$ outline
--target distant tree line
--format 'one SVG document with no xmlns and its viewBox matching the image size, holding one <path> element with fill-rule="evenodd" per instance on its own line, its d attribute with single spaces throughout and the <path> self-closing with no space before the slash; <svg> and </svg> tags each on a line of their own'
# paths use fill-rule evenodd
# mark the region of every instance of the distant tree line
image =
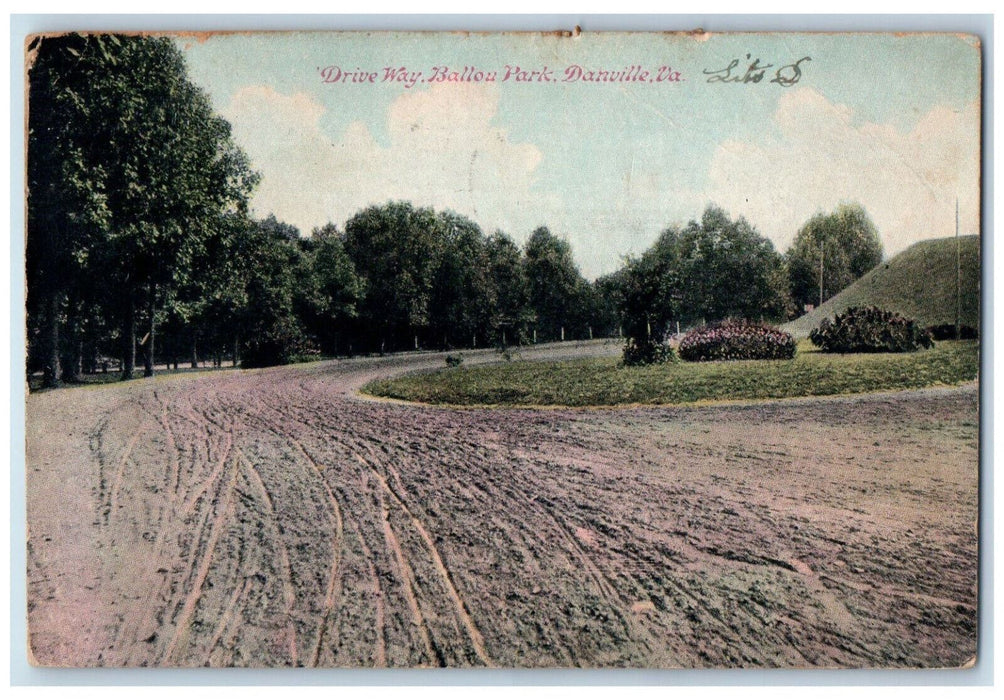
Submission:
<svg viewBox="0 0 1004 700">
<path fill-rule="evenodd" d="M 230 136 L 230 125 L 212 112 L 207 96 L 189 81 L 182 55 L 169 39 L 97 35 L 72 35 L 36 40 L 29 77 L 27 282 L 28 370 L 42 372 L 45 385 L 75 381 L 113 361 L 129 379 L 141 361 L 148 376 L 156 363 L 264 366 L 324 355 L 497 346 L 624 335 L 649 341 L 682 326 L 732 317 L 777 321 L 797 315 L 806 299 L 819 296 L 811 282 L 817 270 L 828 297 L 882 259 L 881 244 L 864 211 L 852 205 L 810 219 L 785 257 L 752 226 L 712 205 L 699 220 L 666 229 L 646 252 L 592 283 L 575 266 L 570 245 L 542 226 L 521 247 L 500 230 L 487 236 L 476 223 L 458 214 L 393 201 L 357 212 L 341 230 L 329 222 L 306 235 L 272 216 L 256 221 L 247 204 L 259 177 Z"/>
</svg>

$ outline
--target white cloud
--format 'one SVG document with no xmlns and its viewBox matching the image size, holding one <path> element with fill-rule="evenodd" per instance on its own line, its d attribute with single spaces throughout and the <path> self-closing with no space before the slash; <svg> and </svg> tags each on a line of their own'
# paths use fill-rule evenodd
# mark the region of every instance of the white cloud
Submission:
<svg viewBox="0 0 1004 700">
<path fill-rule="evenodd" d="M 235 94 L 223 114 L 233 123 L 235 135 L 263 176 L 254 203 L 258 215 L 270 212 L 307 232 L 328 221 L 342 223 L 363 207 L 393 199 L 409 200 L 416 205 L 455 210 L 476 220 L 488 233 L 500 226 L 514 236 L 532 224 L 533 213 L 554 202 L 532 192 L 533 176 L 542 156 L 535 145 L 511 142 L 506 131 L 492 124 L 499 104 L 496 90 L 480 85 L 441 85 L 422 91 L 404 93 L 391 104 L 387 114 L 388 146 L 379 145 L 363 122 L 354 122 L 335 140 L 324 132 L 320 124 L 325 107 L 307 94 L 284 95 L 267 86 L 248 86 Z"/>
<path fill-rule="evenodd" d="M 911 131 L 903 132 L 888 124 L 858 123 L 849 107 L 832 103 L 816 91 L 805 88 L 783 95 L 773 118 L 778 133 L 755 142 L 725 141 L 718 147 L 710 165 L 707 197 L 735 215 L 743 214 L 784 251 L 806 219 L 818 210 L 829 211 L 842 201 L 857 201 L 867 209 L 881 234 L 887 254 L 898 252 L 918 240 L 955 234 L 955 196 L 959 197 L 962 233 L 979 233 L 979 113 L 976 103 L 961 112 L 938 106 L 921 116 Z"/>
<path fill-rule="evenodd" d="M 702 167 L 685 158 L 665 160 L 657 169 L 644 160 L 645 143 L 631 142 L 616 160 L 602 165 L 624 173 L 583 172 L 576 183 L 534 182 L 543 154 L 535 144 L 515 142 L 496 122 L 499 98 L 495 87 L 482 85 L 441 85 L 404 93 L 392 102 L 386 114 L 387 143 L 379 143 L 364 122 L 352 122 L 341 134 L 330 135 L 320 126 L 327 107 L 305 93 L 286 95 L 266 86 L 249 86 L 235 93 L 223 113 L 234 125 L 235 137 L 264 176 L 253 203 L 259 216 L 272 212 L 306 232 L 331 220 L 340 225 L 364 206 L 401 199 L 470 216 L 488 233 L 500 227 L 521 243 L 536 225 L 547 224 L 555 234 L 567 236 L 583 271 L 589 278 L 616 269 L 624 252 L 640 253 L 666 225 L 699 217 L 705 204 L 715 202 L 735 216 L 743 215 L 785 251 L 800 226 L 815 212 L 831 210 L 842 201 L 857 201 L 866 208 L 881 233 L 887 253 L 895 253 L 917 240 L 954 234 L 954 197 L 960 196 L 963 233 L 978 233 L 979 117 L 976 104 L 958 113 L 939 106 L 920 116 L 914 127 L 905 133 L 890 125 L 861 122 L 849 107 L 832 103 L 813 89 L 796 89 L 781 97 L 771 125 L 754 141 L 727 140 L 719 144 L 707 168 L 707 186 L 697 192 L 679 186 L 681 168 Z M 604 176 L 610 186 L 586 188 L 593 194 L 580 197 L 581 185 Z"/>
</svg>

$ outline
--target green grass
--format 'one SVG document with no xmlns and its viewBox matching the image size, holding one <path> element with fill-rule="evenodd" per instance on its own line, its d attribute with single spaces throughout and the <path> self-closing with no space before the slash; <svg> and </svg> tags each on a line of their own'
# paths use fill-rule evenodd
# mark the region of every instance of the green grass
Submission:
<svg viewBox="0 0 1004 700">
<path fill-rule="evenodd" d="M 870 354 L 836 355 L 820 353 L 804 340 L 794 360 L 691 363 L 682 362 L 648 367 L 621 367 L 617 358 L 596 358 L 559 362 L 515 362 L 506 364 L 453 368 L 374 381 L 362 388 L 371 395 L 435 404 L 466 405 L 528 405 L 605 406 L 623 404 L 677 404 L 707 401 L 780 398 L 858 393 L 956 384 L 977 379 L 980 346 L 977 341 L 944 341 L 932 349 L 906 354 Z"/>
<path fill-rule="evenodd" d="M 923 327 L 955 322 L 956 304 L 956 242 L 953 237 L 919 242 L 878 266 L 815 310 L 782 327 L 802 339 L 826 317 L 831 317 L 851 306 L 874 305 L 918 321 Z M 960 237 L 961 265 L 961 323 L 979 329 L 980 240 L 978 236 Z"/>
</svg>

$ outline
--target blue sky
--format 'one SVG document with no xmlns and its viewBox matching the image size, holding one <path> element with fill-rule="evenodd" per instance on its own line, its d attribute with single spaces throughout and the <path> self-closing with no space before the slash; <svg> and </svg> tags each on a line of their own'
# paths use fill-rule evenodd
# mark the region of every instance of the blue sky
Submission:
<svg viewBox="0 0 1004 700">
<path fill-rule="evenodd" d="M 807 217 L 845 201 L 859 201 L 872 215 L 890 255 L 921 239 L 954 234 L 954 199 L 959 196 L 963 233 L 977 233 L 979 190 L 979 51 L 971 39 L 953 35 L 727 34 L 704 36 L 587 33 L 574 37 L 534 34 L 465 34 L 297 33 L 216 35 L 204 41 L 181 39 L 193 79 L 205 88 L 264 178 L 253 205 L 261 217 L 271 212 L 305 231 L 333 220 L 339 226 L 365 205 L 399 198 L 471 216 L 489 233 L 499 227 L 520 243 L 540 224 L 569 240 L 582 271 L 590 278 L 617 269 L 624 255 L 641 253 L 666 226 L 696 218 L 712 202 L 748 219 L 783 252 Z M 506 65 L 554 71 L 555 82 L 418 83 L 411 87 L 382 80 L 385 67 L 404 67 L 428 77 L 433 65 L 459 70 L 467 66 L 504 75 Z M 562 82 L 563 70 L 570 65 L 618 71 L 636 65 L 654 73 L 664 65 L 680 73 L 681 82 L 604 83 Z M 736 58 L 744 66 L 756 58 L 774 65 L 757 84 L 708 83 L 703 71 L 723 68 Z M 324 84 L 319 67 L 378 73 L 375 84 Z M 776 69 L 808 55 L 799 84 L 785 87 L 769 83 Z"/>
</svg>

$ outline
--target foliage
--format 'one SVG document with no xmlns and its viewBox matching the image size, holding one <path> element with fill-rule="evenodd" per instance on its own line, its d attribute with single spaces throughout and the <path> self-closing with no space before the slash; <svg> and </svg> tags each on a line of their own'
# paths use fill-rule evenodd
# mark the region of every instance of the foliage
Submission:
<svg viewBox="0 0 1004 700">
<path fill-rule="evenodd" d="M 935 341 L 960 339 L 965 340 L 973 340 L 978 339 L 979 333 L 977 329 L 968 325 L 962 324 L 958 327 L 959 337 L 956 339 L 956 330 L 957 328 L 955 324 L 939 324 L 926 327 L 926 330 Z"/>
<path fill-rule="evenodd" d="M 621 317 L 621 310 L 625 305 L 624 295 L 626 286 L 627 272 L 627 266 L 623 266 L 614 272 L 597 278 L 592 285 L 595 301 L 595 307 L 592 319 L 595 327 L 596 335 L 600 337 L 612 337 L 623 333 L 623 325 Z"/>
<path fill-rule="evenodd" d="M 459 354 L 451 354 L 446 356 L 445 361 L 448 367 L 459 367 L 463 362 L 463 356 Z"/>
<path fill-rule="evenodd" d="M 619 297 L 623 331 L 626 337 L 642 344 L 650 342 L 652 338 L 660 338 L 664 336 L 671 322 L 680 317 L 679 291 L 680 287 L 676 253 L 671 247 L 662 245 L 667 239 L 665 232 L 654 247 L 637 259 L 629 260 L 623 270 Z"/>
<path fill-rule="evenodd" d="M 685 228 L 672 227 L 665 230 L 651 247 L 638 258 L 629 260 L 622 274 L 619 297 L 624 334 L 640 343 L 665 337 L 676 323 L 688 324 L 731 317 L 748 318 L 778 318 L 785 315 L 788 304 L 783 259 L 775 250 L 772 243 L 741 218 L 733 220 L 721 209 L 711 206 L 706 209 L 700 221 L 691 221 Z"/>
<path fill-rule="evenodd" d="M 407 348 L 409 336 L 428 326 L 436 267 L 444 231 L 434 212 L 431 208 L 416 208 L 408 202 L 392 202 L 385 205 L 368 207 L 354 215 L 346 224 L 344 241 L 346 252 L 365 283 L 367 292 L 361 306 L 364 323 L 356 328 L 360 340 L 377 350 Z"/>
<path fill-rule="evenodd" d="M 277 316 L 261 326 L 259 332 L 253 336 L 246 345 L 242 359 L 242 366 L 246 368 L 264 367 L 289 363 L 302 356 L 316 354 L 315 350 L 308 341 L 296 319 L 289 316 Z"/>
<path fill-rule="evenodd" d="M 625 369 L 616 358 L 597 358 L 557 362 L 518 362 L 488 366 L 469 366 L 458 371 L 422 373 L 372 382 L 362 389 L 371 394 L 415 401 L 459 405 L 550 405 L 585 406 L 635 404 L 678 404 L 700 401 L 773 399 L 803 396 L 817 396 L 917 388 L 934 385 L 952 385 L 976 379 L 979 367 L 979 345 L 972 341 L 948 341 L 927 352 L 904 355 L 868 354 L 836 355 L 819 352 L 806 341 L 791 362 L 757 361 L 699 363 L 678 363 Z"/>
<path fill-rule="evenodd" d="M 872 307 L 850 307 L 846 312 L 836 315 L 833 320 L 824 319 L 818 328 L 809 333 L 810 341 L 824 352 L 845 353 L 888 352 L 909 352 L 932 347 L 933 341 L 930 333 L 916 324 L 913 320 L 907 319 L 896 313 Z"/>
<path fill-rule="evenodd" d="M 741 217 L 733 220 L 720 207 L 708 206 L 699 223 L 692 221 L 679 233 L 668 232 L 666 244 L 674 241 L 681 264 L 679 276 L 681 282 L 680 299 L 682 321 L 689 324 L 701 319 L 712 321 L 730 318 L 780 318 L 785 312 L 787 300 L 783 273 L 784 261 L 771 242 Z"/>
<path fill-rule="evenodd" d="M 300 283 L 298 314 L 311 335 L 316 339 L 324 353 L 331 355 L 349 351 L 353 324 L 359 316 L 360 306 L 365 296 L 365 282 L 357 273 L 353 262 L 346 251 L 343 236 L 334 224 L 329 223 L 313 230 L 310 239 L 300 239 L 298 234 L 289 240 L 299 246 L 303 253 L 305 262 Z"/>
<path fill-rule="evenodd" d="M 524 267 L 529 291 L 529 303 L 536 316 L 535 327 L 538 331 L 538 340 L 542 342 L 557 340 L 562 337 L 562 328 L 566 339 L 588 337 L 589 285 L 582 276 L 573 260 L 570 245 L 550 232 L 547 227 L 539 227 L 531 235 L 525 247 Z"/>
<path fill-rule="evenodd" d="M 817 213 L 802 226 L 787 254 L 788 273 L 791 296 L 799 310 L 806 304 L 818 305 L 820 301 L 820 283 L 819 276 L 821 257 L 823 270 L 823 301 L 835 295 L 880 263 L 883 256 L 883 249 L 877 230 L 864 209 L 858 204 L 841 204 L 832 214 Z"/>
<path fill-rule="evenodd" d="M 29 215 L 28 222 L 29 324 L 45 322 L 48 366 L 55 364 L 61 330 L 70 335 L 70 347 L 78 347 L 74 337 L 91 321 L 87 315 L 59 328 L 63 304 L 84 314 L 95 307 L 119 324 L 125 377 L 132 375 L 138 319 L 145 314 L 148 361 L 152 362 L 154 334 L 163 309 L 177 302 L 179 288 L 194 286 L 202 270 L 196 264 L 207 236 L 225 216 L 246 213 L 248 197 L 257 180 L 243 153 L 231 142 L 229 124 L 213 113 L 207 96 L 189 80 L 182 54 L 170 39 L 132 36 L 72 34 L 35 40 L 35 60 L 29 72 L 30 96 L 28 142 Z M 102 299 L 87 298 L 100 290 Z"/>
<path fill-rule="evenodd" d="M 259 225 L 248 232 L 249 240 L 248 251 L 250 268 L 255 272 L 248 277 L 247 288 L 248 304 L 243 315 L 247 339 L 243 349 L 242 366 L 257 367 L 285 364 L 306 353 L 311 346 L 296 307 L 302 303 L 302 295 L 311 293 L 303 284 L 305 270 L 309 270 L 309 262 L 298 244 L 273 227 Z"/>
<path fill-rule="evenodd" d="M 476 345 L 478 336 L 484 345 L 489 333 L 492 311 L 496 305 L 496 294 L 491 275 L 489 254 L 485 238 L 480 228 L 473 221 L 452 212 L 442 212 L 436 216 L 440 234 L 432 286 L 428 334 L 433 339 L 442 341 L 442 346 L 448 348 L 457 345 Z"/>
<path fill-rule="evenodd" d="M 633 338 L 629 338 L 625 343 L 622 353 L 622 363 L 626 366 L 636 366 L 660 364 L 677 360 L 673 349 L 668 344 L 652 341 L 637 341 Z"/>
<path fill-rule="evenodd" d="M 527 342 L 529 338 L 529 330 L 536 317 L 529 304 L 529 287 L 519 247 L 503 231 L 496 231 L 486 242 L 488 268 L 495 297 L 495 305 L 490 320 L 493 342 L 500 347 L 507 348 L 511 345 L 519 345 Z"/>
<path fill-rule="evenodd" d="M 407 202 L 392 202 L 362 210 L 348 221 L 343 239 L 346 251 L 366 290 L 359 304 L 358 322 L 354 328 L 354 337 L 368 349 L 393 350 L 413 347 L 412 343 L 441 348 L 520 344 L 528 342 L 536 328 L 540 342 L 559 339 L 564 328 L 566 339 L 589 337 L 597 305 L 593 287 L 583 279 L 572 259 L 570 246 L 542 227 L 531 236 L 523 252 L 501 231 L 487 238 L 476 223 L 456 213 L 417 209 Z"/>
<path fill-rule="evenodd" d="M 722 360 L 788 360 L 794 358 L 796 351 L 796 342 L 790 334 L 769 325 L 741 320 L 730 320 L 705 326 L 689 331 L 679 344 L 679 354 L 682 359 L 696 362 Z"/>
</svg>

